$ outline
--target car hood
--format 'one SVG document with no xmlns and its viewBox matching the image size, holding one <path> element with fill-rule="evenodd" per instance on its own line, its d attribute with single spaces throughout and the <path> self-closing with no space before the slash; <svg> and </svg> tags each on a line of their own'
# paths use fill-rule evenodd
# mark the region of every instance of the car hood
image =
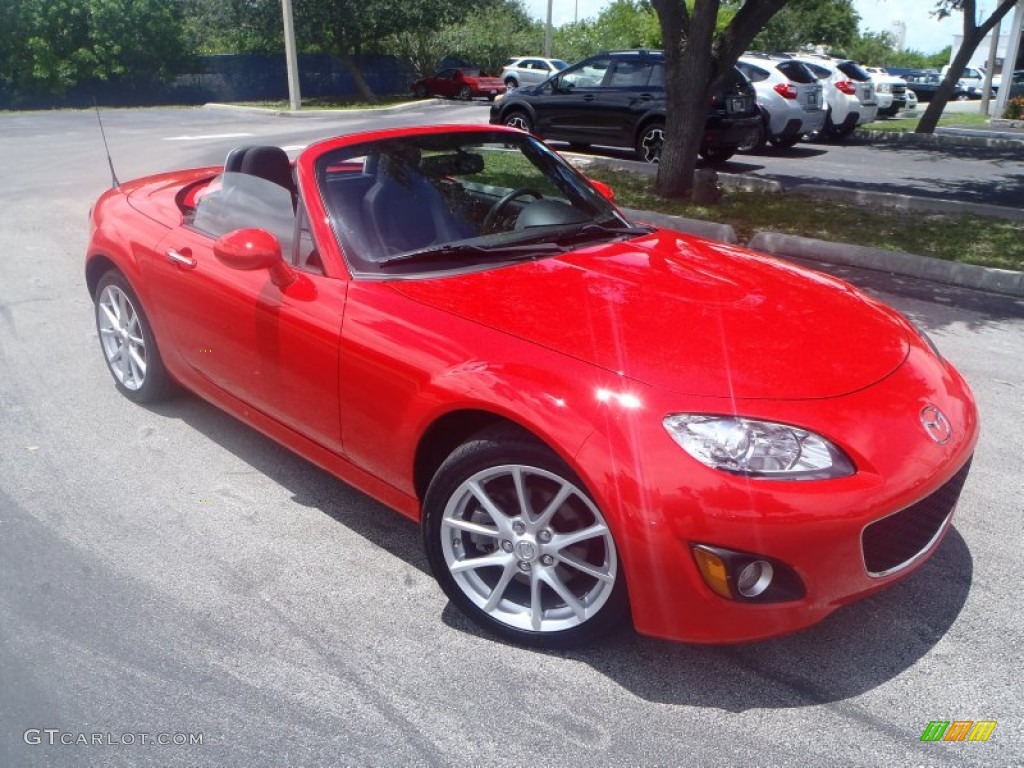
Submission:
<svg viewBox="0 0 1024 768">
<path fill-rule="evenodd" d="M 905 326 L 895 314 L 839 280 L 741 249 L 663 230 L 643 238 L 576 250 L 561 256 L 456 276 L 390 283 L 394 289 L 409 298 L 653 386 L 694 395 L 740 399 L 801 399 L 834 397 L 869 386 L 899 367 L 909 350 Z"/>
</svg>

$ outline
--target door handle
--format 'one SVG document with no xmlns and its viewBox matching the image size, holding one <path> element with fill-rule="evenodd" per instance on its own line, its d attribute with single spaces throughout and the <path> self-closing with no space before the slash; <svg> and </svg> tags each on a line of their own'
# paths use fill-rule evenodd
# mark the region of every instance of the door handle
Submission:
<svg viewBox="0 0 1024 768">
<path fill-rule="evenodd" d="M 583 96 L 583 100 L 588 102 L 591 101 L 595 100 L 595 95 L 591 94 L 587 94 Z"/>
<path fill-rule="evenodd" d="M 188 249 L 183 249 L 184 253 L 174 249 L 168 249 L 165 253 L 167 260 L 171 263 L 180 268 L 190 269 L 194 269 L 197 264 L 196 260 L 192 258 Z"/>
</svg>

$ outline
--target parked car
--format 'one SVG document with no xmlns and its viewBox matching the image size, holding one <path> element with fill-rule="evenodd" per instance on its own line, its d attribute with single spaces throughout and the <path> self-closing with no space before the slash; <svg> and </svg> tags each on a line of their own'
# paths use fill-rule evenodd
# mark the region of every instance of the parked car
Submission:
<svg viewBox="0 0 1024 768">
<path fill-rule="evenodd" d="M 918 98 L 915 92 L 908 87 L 905 97 L 905 105 L 902 111 L 911 111 L 916 110 L 918 103 Z"/>
<path fill-rule="evenodd" d="M 905 76 L 909 89 L 913 91 L 919 101 L 930 102 L 942 83 L 942 76 L 936 72 L 916 72 Z M 964 101 L 981 96 L 969 91 L 957 82 L 950 96 L 951 100 Z"/>
<path fill-rule="evenodd" d="M 497 96 L 506 92 L 506 86 L 500 78 L 489 76 L 478 68 L 445 68 L 430 76 L 417 80 L 411 85 L 411 89 L 416 96 L 423 98 L 430 96 L 437 96 L 467 100 L 478 97 L 485 97 L 493 101 Z"/>
<path fill-rule="evenodd" d="M 659 162 L 663 142 L 666 109 L 664 56 L 662 51 L 626 50 L 603 52 L 570 66 L 539 86 L 517 88 L 491 107 L 490 122 L 519 128 L 550 140 L 566 141 L 576 146 L 632 147 L 642 160 Z M 740 144 L 759 128 L 760 118 L 754 88 L 741 72 L 734 67 L 709 101 L 701 154 L 707 162 L 723 162 L 732 156 Z"/>
<path fill-rule="evenodd" d="M 824 57 L 812 57 L 794 56 L 798 60 L 806 63 L 824 85 L 827 105 L 827 112 L 823 134 L 835 138 L 842 138 L 853 132 L 857 126 L 872 122 L 877 118 L 878 104 L 875 95 L 875 88 L 870 75 L 855 62 Z"/>
<path fill-rule="evenodd" d="M 908 89 L 906 79 L 890 74 L 883 68 L 867 66 L 863 68 L 870 76 L 875 85 L 875 94 L 878 104 L 878 115 L 893 116 L 906 107 L 907 101 L 906 93 Z"/>
<path fill-rule="evenodd" d="M 817 132 L 823 127 L 826 115 L 823 97 L 823 86 L 811 70 L 804 64 L 789 58 L 758 54 L 746 54 L 738 60 L 737 67 L 753 83 L 757 96 L 757 102 L 763 116 L 763 126 L 750 145 L 741 145 L 741 151 L 755 151 L 763 148 L 767 141 L 778 147 L 792 147 L 807 133 Z"/>
<path fill-rule="evenodd" d="M 420 525 L 428 564 L 453 606 L 489 631 L 518 643 L 557 648 L 592 640 L 631 616 L 639 633 L 680 641 L 741 642 L 794 632 L 920 569 L 948 533 L 980 429 L 969 385 L 905 317 L 838 279 L 733 246 L 631 223 L 582 175 L 532 135 L 500 126 L 451 125 L 386 130 L 331 138 L 302 149 L 293 168 L 278 146 L 246 147 L 229 165 L 170 172 L 121 184 L 103 194 L 92 208 L 84 279 L 94 306 L 100 356 L 118 390 L 134 402 L 152 402 L 178 383 Z M 380 608 L 400 612 L 402 604 L 384 579 Z M 401 616 L 382 616 L 381 633 L 404 625 Z"/>
<path fill-rule="evenodd" d="M 507 88 L 511 89 L 526 85 L 538 85 L 546 80 L 551 76 L 567 68 L 567 63 L 561 60 L 536 57 L 514 57 L 507 60 L 501 72 L 500 76 Z"/>
</svg>

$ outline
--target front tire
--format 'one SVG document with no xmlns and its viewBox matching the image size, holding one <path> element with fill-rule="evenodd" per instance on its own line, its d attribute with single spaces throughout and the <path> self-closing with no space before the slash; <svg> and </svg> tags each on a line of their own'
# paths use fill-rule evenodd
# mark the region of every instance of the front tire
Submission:
<svg viewBox="0 0 1024 768">
<path fill-rule="evenodd" d="M 552 451 L 516 428 L 497 428 L 484 431 L 454 451 L 435 474 L 424 501 L 423 532 L 427 556 L 436 579 L 451 601 L 475 623 L 506 640 L 533 647 L 568 648 L 591 642 L 622 622 L 627 605 L 625 583 L 610 527 L 576 475 Z"/>
<path fill-rule="evenodd" d="M 164 366 L 147 317 L 136 294 L 123 274 L 113 269 L 104 274 L 98 283 L 94 300 L 97 331 L 105 361 L 119 391 L 134 402 L 141 403 L 153 402 L 166 396 L 173 386 Z"/>
</svg>

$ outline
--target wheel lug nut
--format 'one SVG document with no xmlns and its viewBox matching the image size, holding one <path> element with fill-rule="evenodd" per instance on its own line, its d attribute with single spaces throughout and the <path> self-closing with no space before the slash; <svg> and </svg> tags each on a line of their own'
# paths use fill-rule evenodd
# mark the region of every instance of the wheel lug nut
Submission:
<svg viewBox="0 0 1024 768">
<path fill-rule="evenodd" d="M 542 542 L 546 543 L 551 541 L 552 537 L 552 532 L 546 529 L 541 531 L 538 535 L 538 539 Z"/>
<path fill-rule="evenodd" d="M 550 555 L 544 555 L 541 559 L 542 564 L 546 566 L 550 566 L 554 565 L 555 559 Z"/>
<path fill-rule="evenodd" d="M 513 530 L 517 535 L 521 535 L 525 533 L 526 527 L 524 523 L 520 521 L 516 521 L 513 525 Z"/>
<path fill-rule="evenodd" d="M 501 543 L 501 548 L 506 552 L 510 553 L 513 551 L 513 547 L 512 542 L 504 539 Z"/>
<path fill-rule="evenodd" d="M 526 561 L 519 561 L 518 566 L 519 570 L 523 572 L 528 572 L 530 569 L 530 563 Z"/>
</svg>

